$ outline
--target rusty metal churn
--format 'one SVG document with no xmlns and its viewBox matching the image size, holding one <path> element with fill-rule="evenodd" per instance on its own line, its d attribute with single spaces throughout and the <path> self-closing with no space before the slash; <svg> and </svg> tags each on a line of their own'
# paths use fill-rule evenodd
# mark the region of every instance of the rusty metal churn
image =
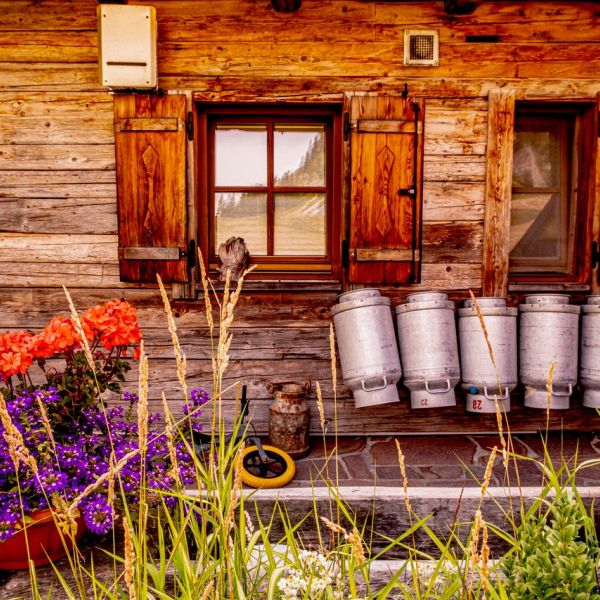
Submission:
<svg viewBox="0 0 600 600">
<path fill-rule="evenodd" d="M 525 406 L 544 409 L 548 408 L 548 396 L 547 385 L 552 362 L 556 362 L 550 387 L 549 409 L 568 409 L 570 396 L 577 381 L 578 369 L 578 337 L 580 306 L 569 305 L 569 296 L 554 294 L 527 295 L 519 307 L 521 315 L 520 321 L 519 340 L 520 352 L 519 359 L 520 380 L 525 386 Z"/>
<path fill-rule="evenodd" d="M 310 449 L 309 442 L 309 432 L 310 410 L 308 406 L 304 401 L 311 390 L 311 382 L 307 380 L 303 383 L 291 382 L 271 383 L 266 387 L 276 400 L 269 409 L 269 437 L 272 444 L 276 447 L 286 452 L 295 459 L 307 454 Z"/>
</svg>

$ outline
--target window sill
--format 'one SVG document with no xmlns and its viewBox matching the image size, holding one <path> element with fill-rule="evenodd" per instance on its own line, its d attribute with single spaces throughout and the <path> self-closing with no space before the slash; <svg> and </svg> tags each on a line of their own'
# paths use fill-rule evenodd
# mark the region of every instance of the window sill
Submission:
<svg viewBox="0 0 600 600">
<path fill-rule="evenodd" d="M 590 285 L 577 283 L 541 283 L 532 282 L 530 283 L 509 283 L 509 292 L 585 292 L 590 291 Z"/>
<path fill-rule="evenodd" d="M 342 288 L 340 281 L 308 280 L 250 280 L 246 279 L 243 284 L 243 290 L 247 292 L 282 292 L 286 291 L 313 292 L 341 292 Z M 224 289 L 224 282 L 211 280 L 215 290 L 220 291 Z M 202 290 L 202 286 L 198 285 L 195 287 L 200 293 Z M 231 287 L 235 288 L 236 283 L 232 282 Z"/>
</svg>

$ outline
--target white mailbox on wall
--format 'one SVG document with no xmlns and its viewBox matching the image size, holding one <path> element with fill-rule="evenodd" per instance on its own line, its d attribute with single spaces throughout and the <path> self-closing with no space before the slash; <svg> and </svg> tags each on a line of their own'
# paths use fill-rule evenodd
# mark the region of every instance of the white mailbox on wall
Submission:
<svg viewBox="0 0 600 600">
<path fill-rule="evenodd" d="M 154 7 L 145 6 L 100 4 L 97 9 L 98 20 L 100 84 L 113 89 L 153 89 L 157 87 L 156 42 L 157 37 L 156 12 Z"/>
</svg>

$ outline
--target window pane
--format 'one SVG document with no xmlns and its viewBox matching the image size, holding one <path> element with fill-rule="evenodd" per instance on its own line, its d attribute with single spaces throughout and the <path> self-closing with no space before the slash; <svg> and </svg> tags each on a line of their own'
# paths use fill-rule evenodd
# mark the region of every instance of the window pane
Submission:
<svg viewBox="0 0 600 600">
<path fill-rule="evenodd" d="M 560 174 L 559 169 L 559 161 L 557 131 L 550 127 L 545 131 L 515 131 L 513 166 L 513 187 L 552 187 L 558 184 Z"/>
<path fill-rule="evenodd" d="M 539 271 L 564 271 L 567 266 L 567 249 L 569 241 L 568 220 L 561 205 L 560 194 L 544 193 L 535 194 L 520 193 L 512 195 L 511 204 L 510 252 L 511 270 L 532 272 Z"/>
<path fill-rule="evenodd" d="M 275 186 L 325 186 L 325 130 L 323 126 L 312 125 L 308 126 L 300 125 L 291 125 L 287 126 L 277 125 L 274 131 L 274 170 Z"/>
<path fill-rule="evenodd" d="M 274 239 L 274 255 L 326 256 L 326 195 L 319 193 L 295 193 L 293 194 L 275 194 Z"/>
<path fill-rule="evenodd" d="M 232 236 L 244 238 L 251 255 L 267 255 L 267 207 L 266 194 L 254 193 L 215 193 L 215 251 L 217 251 L 220 244 Z"/>
<path fill-rule="evenodd" d="M 267 186 L 267 135 L 266 126 L 218 125 L 215 131 L 215 186 L 241 187 Z"/>
</svg>

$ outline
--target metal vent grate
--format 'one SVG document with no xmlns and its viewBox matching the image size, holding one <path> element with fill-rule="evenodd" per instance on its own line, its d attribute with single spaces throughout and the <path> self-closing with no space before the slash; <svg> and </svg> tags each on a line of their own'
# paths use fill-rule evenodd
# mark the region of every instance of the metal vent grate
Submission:
<svg viewBox="0 0 600 600">
<path fill-rule="evenodd" d="M 427 30 L 406 30 L 404 33 L 404 65 L 429 66 L 435 66 L 439 65 L 439 37 L 437 31 Z"/>
</svg>

